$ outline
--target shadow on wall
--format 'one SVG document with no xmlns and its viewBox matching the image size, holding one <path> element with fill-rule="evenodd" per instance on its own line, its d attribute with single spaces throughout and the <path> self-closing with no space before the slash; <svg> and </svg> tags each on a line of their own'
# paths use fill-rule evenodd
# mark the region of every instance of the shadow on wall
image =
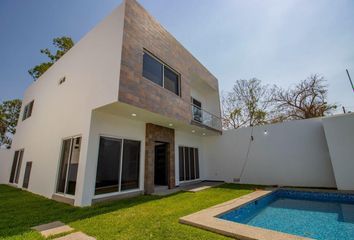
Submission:
<svg viewBox="0 0 354 240">
<path fill-rule="evenodd" d="M 298 186 L 311 187 L 336 187 L 334 175 L 326 139 L 321 119 L 316 119 L 300 120 L 282 123 L 254 127 L 252 135 L 254 141 L 250 141 L 252 129 L 251 127 L 225 131 L 221 137 L 211 137 L 204 140 L 206 145 L 211 147 L 206 148 L 206 156 L 208 156 L 209 180 L 222 180 L 228 182 L 233 182 L 241 177 L 240 183 L 267 185 Z"/>
</svg>

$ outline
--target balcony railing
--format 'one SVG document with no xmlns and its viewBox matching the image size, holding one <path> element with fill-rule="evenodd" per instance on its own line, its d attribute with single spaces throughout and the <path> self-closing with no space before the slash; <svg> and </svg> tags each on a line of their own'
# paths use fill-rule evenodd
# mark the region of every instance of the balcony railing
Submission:
<svg viewBox="0 0 354 240">
<path fill-rule="evenodd" d="M 199 107 L 193 104 L 191 104 L 192 114 L 192 119 L 193 121 L 211 128 L 221 131 L 222 129 L 222 125 L 221 118 Z"/>
</svg>

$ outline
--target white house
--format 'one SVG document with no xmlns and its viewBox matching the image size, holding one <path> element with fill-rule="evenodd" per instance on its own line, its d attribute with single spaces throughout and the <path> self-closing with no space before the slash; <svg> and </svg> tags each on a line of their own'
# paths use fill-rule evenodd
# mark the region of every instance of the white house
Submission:
<svg viewBox="0 0 354 240">
<path fill-rule="evenodd" d="M 25 91 L 20 118 L 12 145 L 13 157 L 11 170 L 8 177 L 10 184 L 50 198 L 79 206 L 85 206 L 109 198 L 154 193 L 156 185 L 172 188 L 185 183 L 203 180 L 237 181 L 260 184 L 343 188 L 354 189 L 353 179 L 348 170 L 348 166 L 354 169 L 353 160 L 349 155 L 348 149 L 353 149 L 353 143 L 345 141 L 345 150 L 337 150 L 338 132 L 345 123 L 351 130 L 342 132 L 348 141 L 353 140 L 353 115 L 345 115 L 334 119 L 330 118 L 300 121 L 222 132 L 218 80 L 151 16 L 134 0 L 126 0 L 82 39 L 44 74 Z M 343 124 L 336 123 L 345 119 Z M 251 134 L 255 140 L 250 140 Z"/>
<path fill-rule="evenodd" d="M 44 74 L 26 90 L 23 100 L 23 107 L 12 147 L 15 159 L 9 182 L 47 197 L 65 201 L 80 206 L 90 205 L 93 200 L 125 194 L 153 193 L 156 185 L 172 188 L 181 183 L 205 178 L 206 170 L 203 156 L 202 137 L 221 134 L 220 110 L 218 84 L 217 79 L 211 74 L 179 43 L 135 1 L 127 0 L 82 39 Z"/>
</svg>

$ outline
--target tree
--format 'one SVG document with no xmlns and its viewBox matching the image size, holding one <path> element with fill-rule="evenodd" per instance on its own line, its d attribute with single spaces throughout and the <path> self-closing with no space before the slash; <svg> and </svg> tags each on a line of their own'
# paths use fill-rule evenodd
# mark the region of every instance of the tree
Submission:
<svg viewBox="0 0 354 240">
<path fill-rule="evenodd" d="M 20 112 L 22 103 L 20 99 L 15 99 L 13 100 L 5 101 L 1 104 L 0 105 L 0 146 L 7 146 L 7 147 L 11 146 L 11 142 L 12 142 L 11 136 L 16 133 L 16 127 Z"/>
<path fill-rule="evenodd" d="M 315 74 L 302 81 L 293 88 L 290 88 L 286 90 L 280 88 L 276 88 L 274 96 L 272 100 L 276 107 L 277 113 L 277 117 L 273 120 L 279 121 L 299 119 L 305 119 L 324 116 L 332 112 L 337 106 L 333 104 L 327 104 L 327 97 L 328 91 L 326 83 L 325 85 L 326 79 L 318 74 Z"/>
<path fill-rule="evenodd" d="M 55 38 L 53 40 L 53 44 L 57 49 L 55 54 L 54 56 L 48 48 L 39 50 L 41 53 L 46 55 L 50 60 L 49 62 L 45 62 L 38 65 L 37 65 L 28 71 L 31 76 L 32 76 L 34 80 L 36 80 L 46 71 L 58 60 L 69 50 L 74 46 L 74 42 L 73 41 L 70 37 L 64 36 L 63 37 Z"/>
<path fill-rule="evenodd" d="M 247 126 L 261 125 L 267 123 L 269 114 L 270 113 L 269 108 L 271 104 L 272 92 L 268 85 L 262 85 L 260 80 L 254 78 L 247 80 L 237 80 L 234 85 L 232 91 L 230 92 L 223 93 L 222 98 L 223 123 L 223 127 L 227 129 L 232 128 L 236 129 L 240 127 Z"/>
</svg>

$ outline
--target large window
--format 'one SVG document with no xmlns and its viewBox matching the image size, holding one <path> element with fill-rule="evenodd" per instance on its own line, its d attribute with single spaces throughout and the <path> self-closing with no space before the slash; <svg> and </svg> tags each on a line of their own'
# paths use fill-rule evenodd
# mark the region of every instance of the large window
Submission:
<svg viewBox="0 0 354 240">
<path fill-rule="evenodd" d="M 161 86 L 163 86 L 163 65 L 158 61 L 154 58 L 148 54 L 144 53 L 143 60 L 143 76 L 148 79 L 157 84 Z"/>
<path fill-rule="evenodd" d="M 81 137 L 74 137 L 72 138 L 66 139 L 63 141 L 62 148 L 61 158 L 60 162 L 58 179 L 57 186 L 57 192 L 65 194 L 73 195 L 75 194 L 77 177 L 78 168 L 80 152 L 81 141 Z"/>
<path fill-rule="evenodd" d="M 22 161 L 24 152 L 23 148 L 22 150 L 15 151 L 12 167 L 10 174 L 10 178 L 8 182 L 17 184 L 18 182 L 21 169 Z"/>
<path fill-rule="evenodd" d="M 122 139 L 116 139 L 104 137 L 100 137 L 99 152 L 97 169 L 96 178 L 96 187 L 95 194 L 101 194 L 113 192 L 117 191 L 119 184 L 120 161 L 121 155 L 121 147 Z"/>
<path fill-rule="evenodd" d="M 33 100 L 24 107 L 24 111 L 22 117 L 22 121 L 23 121 L 31 116 L 34 102 L 34 100 Z"/>
<path fill-rule="evenodd" d="M 199 157 L 198 150 L 197 148 L 187 147 L 179 147 L 179 177 L 180 181 L 186 181 L 198 179 L 200 178 L 199 173 Z"/>
<path fill-rule="evenodd" d="M 180 80 L 179 74 L 166 65 L 161 61 L 154 57 L 148 53 L 145 52 L 143 56 L 143 76 L 153 82 L 167 89 L 172 92 L 173 92 L 177 95 L 180 95 L 180 83 L 179 78 Z"/>
<path fill-rule="evenodd" d="M 165 66 L 164 69 L 164 87 L 172 92 L 173 92 L 177 95 L 179 95 L 179 76 L 174 72 L 170 69 Z"/>
<path fill-rule="evenodd" d="M 140 142 L 132 140 L 111 138 L 109 137 L 100 137 L 99 152 L 97 168 L 95 192 L 96 195 L 121 191 L 139 188 L 139 176 L 140 154 Z"/>
</svg>

